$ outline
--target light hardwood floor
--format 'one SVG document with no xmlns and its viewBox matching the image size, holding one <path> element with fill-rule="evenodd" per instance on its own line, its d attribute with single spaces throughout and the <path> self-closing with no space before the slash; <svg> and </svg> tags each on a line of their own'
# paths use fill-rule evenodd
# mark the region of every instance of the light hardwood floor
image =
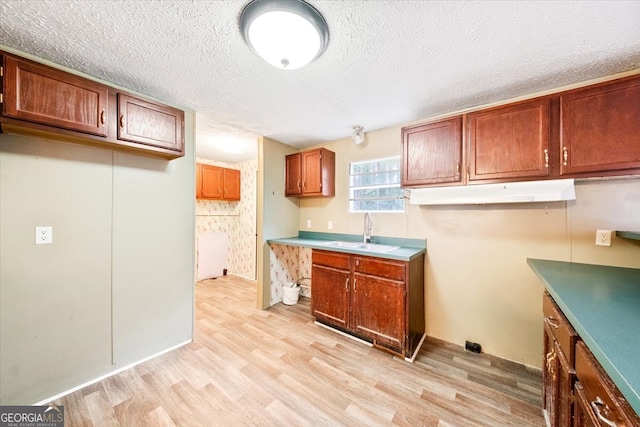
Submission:
<svg viewBox="0 0 640 427">
<path fill-rule="evenodd" d="M 457 346 L 432 340 L 426 341 L 413 364 L 315 325 L 309 311 L 309 300 L 304 298 L 295 306 L 277 305 L 267 310 L 255 309 L 256 287 L 254 283 L 237 277 L 227 276 L 200 282 L 196 285 L 196 329 L 194 342 L 190 344 L 71 394 L 54 402 L 65 407 L 66 426 L 374 426 L 378 425 L 425 426 L 544 426 L 541 410 L 541 373 L 485 354 L 469 353 Z"/>
</svg>

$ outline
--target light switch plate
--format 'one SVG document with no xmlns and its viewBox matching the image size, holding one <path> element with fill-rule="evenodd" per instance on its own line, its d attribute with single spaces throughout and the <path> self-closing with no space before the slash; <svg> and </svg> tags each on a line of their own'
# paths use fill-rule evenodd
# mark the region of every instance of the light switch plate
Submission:
<svg viewBox="0 0 640 427">
<path fill-rule="evenodd" d="M 52 244 L 52 226 L 35 226 L 35 245 L 44 244 Z"/>
</svg>

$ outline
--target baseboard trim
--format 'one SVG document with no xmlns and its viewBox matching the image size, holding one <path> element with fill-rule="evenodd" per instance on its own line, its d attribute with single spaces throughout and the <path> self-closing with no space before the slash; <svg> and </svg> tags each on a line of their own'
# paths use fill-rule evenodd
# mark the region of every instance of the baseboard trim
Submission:
<svg viewBox="0 0 640 427">
<path fill-rule="evenodd" d="M 122 367 L 79 385 L 63 392 L 33 404 L 33 406 L 41 406 L 63 397 L 74 392 L 122 372 L 127 370 L 147 361 L 167 353 L 188 344 L 194 340 L 190 339 L 183 342 L 137 361 Z"/>
</svg>

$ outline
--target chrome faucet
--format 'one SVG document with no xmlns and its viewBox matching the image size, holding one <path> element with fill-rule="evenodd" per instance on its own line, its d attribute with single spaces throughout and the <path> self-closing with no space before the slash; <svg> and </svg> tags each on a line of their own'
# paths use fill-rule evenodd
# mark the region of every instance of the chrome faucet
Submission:
<svg viewBox="0 0 640 427">
<path fill-rule="evenodd" d="M 366 243 L 370 243 L 371 241 L 371 233 L 373 224 L 371 220 L 370 212 L 366 212 L 364 216 L 364 223 L 363 242 Z"/>
</svg>

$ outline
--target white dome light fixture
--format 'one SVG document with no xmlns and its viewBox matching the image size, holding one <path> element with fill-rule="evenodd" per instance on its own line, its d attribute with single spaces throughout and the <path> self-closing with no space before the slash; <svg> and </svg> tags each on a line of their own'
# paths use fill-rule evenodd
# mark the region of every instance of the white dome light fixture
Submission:
<svg viewBox="0 0 640 427">
<path fill-rule="evenodd" d="M 360 143 L 364 142 L 365 136 L 362 126 L 354 126 L 353 128 L 353 132 L 351 136 L 353 142 L 357 145 L 362 144 Z"/>
<path fill-rule="evenodd" d="M 268 63 L 278 68 L 290 70 L 301 68 L 321 55 L 328 45 L 329 35 L 327 24 L 323 17 L 314 7 L 302 0 L 253 0 L 245 6 L 240 15 L 239 26 L 245 41 L 253 51 L 263 58 Z"/>
</svg>

